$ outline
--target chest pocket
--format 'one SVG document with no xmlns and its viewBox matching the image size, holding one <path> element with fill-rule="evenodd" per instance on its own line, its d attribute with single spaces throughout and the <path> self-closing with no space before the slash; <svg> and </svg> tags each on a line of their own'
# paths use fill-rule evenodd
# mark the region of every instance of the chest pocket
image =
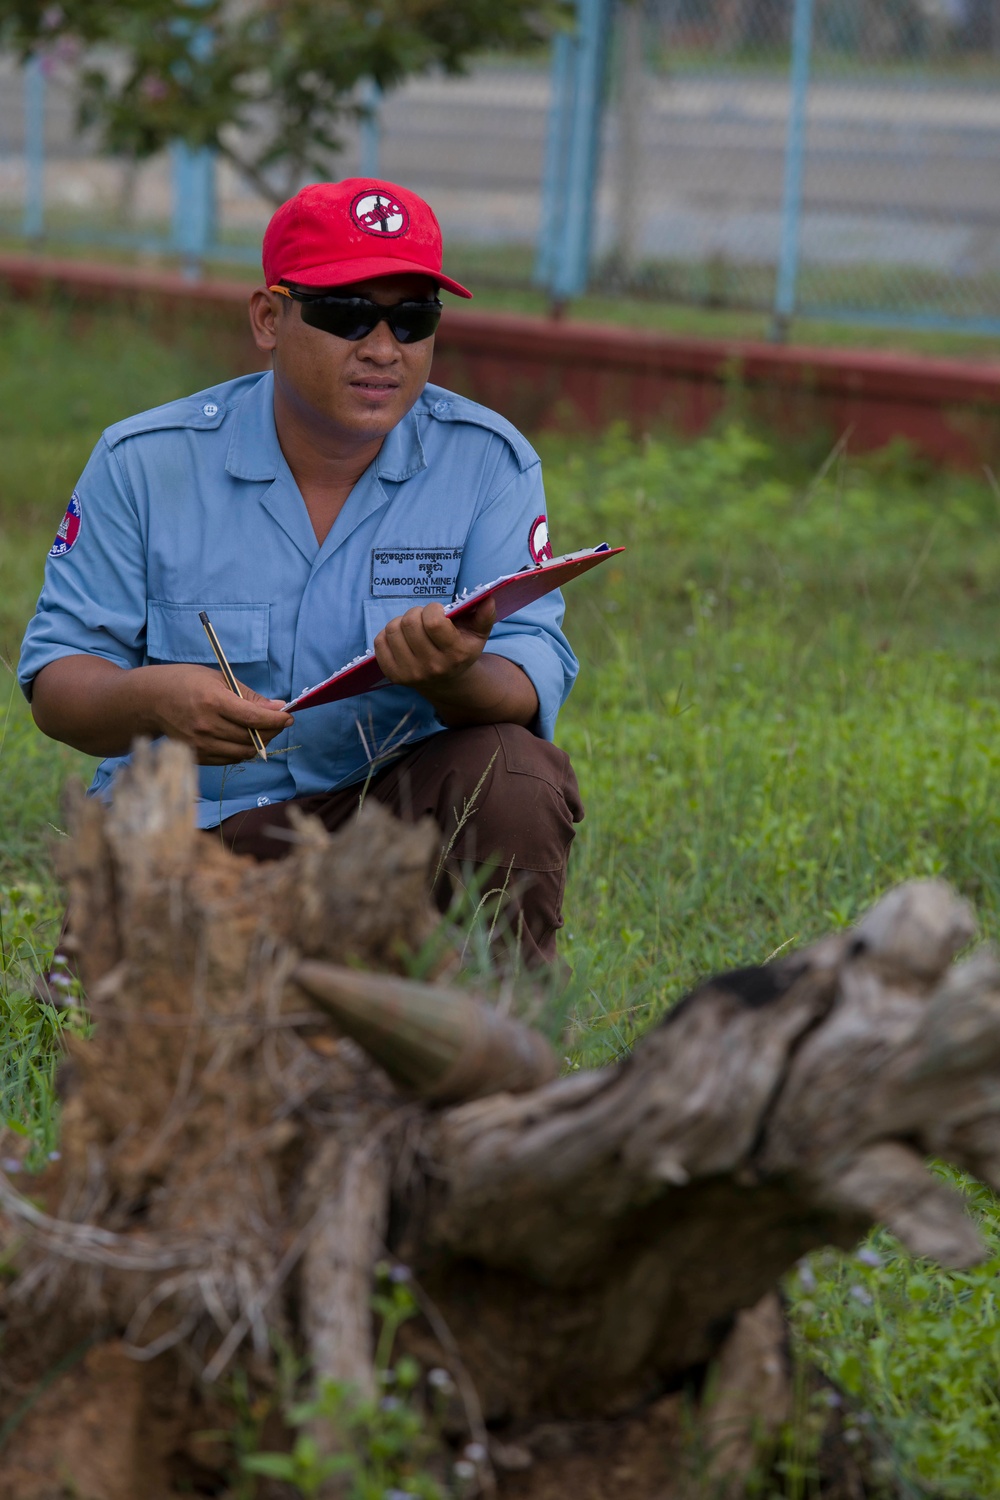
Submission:
<svg viewBox="0 0 1000 1500">
<path fill-rule="evenodd" d="M 421 606 L 429 601 L 415 598 L 381 597 L 379 598 L 365 598 L 363 602 L 365 622 L 365 634 L 366 648 L 369 652 L 373 649 L 375 637 L 389 621 L 400 616 L 415 606 Z"/>
<path fill-rule="evenodd" d="M 147 608 L 147 655 L 151 661 L 217 666 L 216 659 L 199 617 L 202 608 L 207 613 L 226 656 L 240 680 L 255 691 L 267 695 L 270 691 L 270 674 L 268 662 L 269 625 L 269 604 L 182 604 L 149 600 Z"/>
</svg>

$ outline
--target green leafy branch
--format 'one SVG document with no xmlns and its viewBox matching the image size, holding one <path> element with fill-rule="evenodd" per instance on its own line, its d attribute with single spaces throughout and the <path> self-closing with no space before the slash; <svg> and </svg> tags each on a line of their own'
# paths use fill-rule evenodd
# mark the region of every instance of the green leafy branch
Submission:
<svg viewBox="0 0 1000 1500">
<path fill-rule="evenodd" d="M 268 198 L 280 203 L 305 175 L 332 176 L 344 121 L 364 116 L 367 107 L 358 100 L 358 84 L 367 78 L 389 91 L 409 76 L 434 70 L 461 73 L 472 55 L 485 49 L 521 49 L 541 44 L 570 13 L 565 0 L 463 0 L 337 0 L 67 0 L 43 6 L 35 0 L 0 0 L 0 43 L 21 53 L 80 62 L 81 125 L 97 125 L 106 151 L 142 160 L 177 139 L 221 152 Z"/>
</svg>

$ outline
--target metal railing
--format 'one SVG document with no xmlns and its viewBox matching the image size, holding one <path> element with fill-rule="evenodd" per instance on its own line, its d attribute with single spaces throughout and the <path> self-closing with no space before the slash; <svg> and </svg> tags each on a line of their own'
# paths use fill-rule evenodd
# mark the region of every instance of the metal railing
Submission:
<svg viewBox="0 0 1000 1500">
<path fill-rule="evenodd" d="M 577 0 L 578 25 L 555 40 L 551 66 L 506 58 L 479 65 L 465 79 L 419 78 L 379 101 L 369 92 L 370 118 L 346 134 L 340 174 L 376 173 L 406 183 L 430 199 L 443 223 L 451 265 L 481 286 L 541 287 L 559 304 L 583 291 L 768 311 L 779 338 L 796 316 L 997 333 L 1000 318 L 1000 0 Z M 109 159 L 76 124 L 74 66 L 44 56 L 22 68 L 0 58 L 0 231 L 9 241 L 173 255 L 192 276 L 208 261 L 258 264 L 260 235 L 273 207 L 226 162 L 180 145 L 145 163 Z"/>
</svg>

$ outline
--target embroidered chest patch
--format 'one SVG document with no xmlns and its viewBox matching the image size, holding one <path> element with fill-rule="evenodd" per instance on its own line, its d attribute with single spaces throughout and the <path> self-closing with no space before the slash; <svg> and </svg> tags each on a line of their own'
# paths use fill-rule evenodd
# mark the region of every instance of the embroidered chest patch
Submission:
<svg viewBox="0 0 1000 1500">
<path fill-rule="evenodd" d="M 64 516 L 57 531 L 55 539 L 49 551 L 50 558 L 62 558 L 75 544 L 79 535 L 82 518 L 82 508 L 78 494 L 74 490 Z"/>
<path fill-rule="evenodd" d="M 411 596 L 419 598 L 451 598 L 455 593 L 462 549 L 438 547 L 416 548 L 395 548 L 373 549 L 371 568 L 371 594 L 375 597 Z"/>
</svg>

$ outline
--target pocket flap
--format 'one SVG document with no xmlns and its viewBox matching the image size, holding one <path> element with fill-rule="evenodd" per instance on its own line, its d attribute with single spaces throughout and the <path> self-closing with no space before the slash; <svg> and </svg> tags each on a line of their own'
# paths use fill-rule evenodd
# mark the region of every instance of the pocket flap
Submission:
<svg viewBox="0 0 1000 1500">
<path fill-rule="evenodd" d="M 389 597 L 368 597 L 363 600 L 365 624 L 366 650 L 371 651 L 374 647 L 374 639 L 388 622 L 400 616 L 416 605 L 421 605 L 429 601 L 411 598 Z"/>
<path fill-rule="evenodd" d="M 268 653 L 269 625 L 269 604 L 207 603 L 203 605 L 150 601 L 147 606 L 147 655 L 156 661 L 216 665 L 216 658 L 199 617 L 200 611 L 204 608 L 213 626 L 224 653 L 231 664 L 266 661 Z"/>
</svg>

